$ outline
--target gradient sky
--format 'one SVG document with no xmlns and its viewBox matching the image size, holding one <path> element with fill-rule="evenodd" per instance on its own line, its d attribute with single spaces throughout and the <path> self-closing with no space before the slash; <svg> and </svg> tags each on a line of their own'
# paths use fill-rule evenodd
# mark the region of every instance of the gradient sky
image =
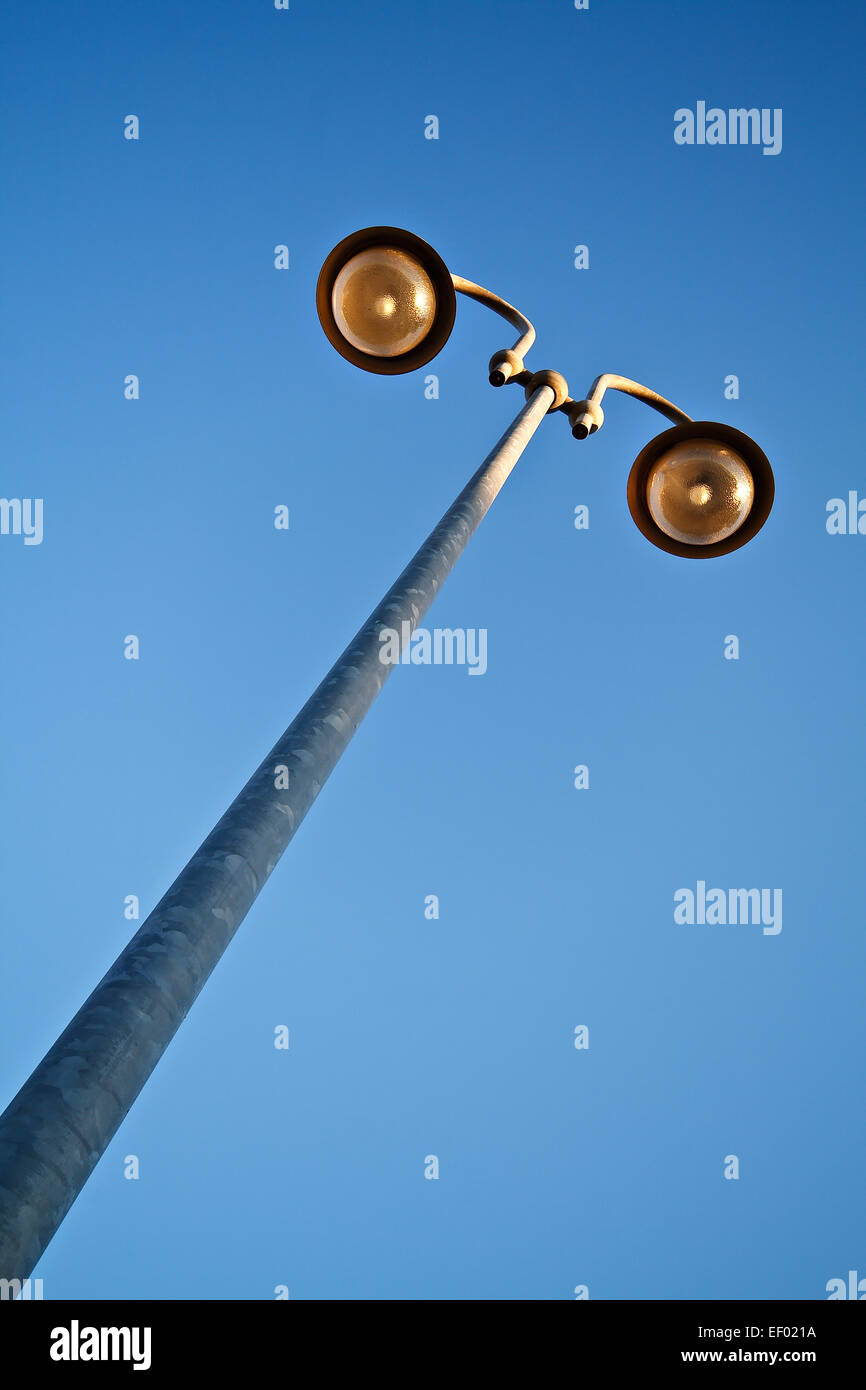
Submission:
<svg viewBox="0 0 866 1390">
<path fill-rule="evenodd" d="M 392 222 L 426 237 L 452 268 L 519 304 L 539 331 L 529 364 L 564 371 L 577 398 L 602 370 L 637 377 L 700 418 L 730 422 L 758 439 L 776 469 L 777 505 L 758 539 L 730 557 L 695 564 L 655 550 L 632 525 L 624 495 L 631 460 L 666 423 L 633 400 L 609 395 L 603 432 L 577 444 L 561 416 L 547 419 L 425 622 L 488 629 L 488 670 L 398 668 L 36 1270 L 47 1297 L 270 1299 L 282 1283 L 295 1299 L 568 1299 L 585 1283 L 592 1298 L 817 1298 L 852 1267 L 865 1276 L 863 1065 L 864 536 L 827 535 L 826 501 L 866 487 L 862 448 L 862 16 L 856 7 L 740 0 L 724 4 L 478 0 L 467 5 L 296 0 L 282 13 L 266 0 L 18 5 L 4 24 L 4 496 L 44 498 L 44 543 L 0 535 L 4 707 L 0 1105 L 10 1099 L 130 936 L 125 895 L 151 909 L 520 406 L 520 390 L 486 385 L 487 357 L 512 341 L 493 316 L 466 300 L 435 370 L 441 395 L 425 400 L 424 373 L 377 379 L 348 366 L 325 341 L 314 311 L 315 277 L 331 245 L 360 226 Z M 783 889 L 783 931 L 675 925 L 672 894 L 697 883 Z M 674 110 L 697 103 L 783 109 L 783 150 L 675 145 Z M 140 376 L 141 400 L 124 400 L 126 374 Z M 575 764 L 589 765 L 590 790 L 573 789 Z M 275 1025 L 290 1027 L 290 1051 L 273 1049 Z M 139 142 L 122 138 L 128 113 L 141 118 Z M 274 246 L 290 246 L 290 270 L 274 270 Z M 142 642 L 139 662 L 122 659 L 128 633 Z M 292 512 L 289 532 L 272 528 L 278 503 Z M 589 531 L 573 529 L 576 504 L 590 507 Z M 739 1156 L 740 1180 L 723 1179 L 725 1155 Z M 723 659 L 726 635 L 739 635 L 740 660 Z M 439 1156 L 440 1180 L 424 1180 L 425 1155 Z M 139 1156 L 140 1180 L 123 1178 L 125 1155 Z M 577 1024 L 590 1026 L 589 1051 L 572 1046 Z M 589 270 L 573 269 L 575 245 L 589 246 Z M 440 920 L 424 920 L 429 893 L 440 895 Z M 440 139 L 424 140 L 426 115 L 439 116 Z"/>
</svg>

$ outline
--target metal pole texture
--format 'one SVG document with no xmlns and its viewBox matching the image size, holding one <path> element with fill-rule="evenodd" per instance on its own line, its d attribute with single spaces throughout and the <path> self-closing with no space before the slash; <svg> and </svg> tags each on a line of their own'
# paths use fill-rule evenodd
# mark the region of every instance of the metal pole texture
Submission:
<svg viewBox="0 0 866 1390">
<path fill-rule="evenodd" d="M 380 633 L 385 628 L 409 633 L 422 618 L 555 398 L 551 387 L 540 386 L 485 461 L 36 1069 L 0 1118 L 0 1279 L 27 1279 L 175 1033 L 386 680 L 392 665 L 382 663 Z"/>
</svg>

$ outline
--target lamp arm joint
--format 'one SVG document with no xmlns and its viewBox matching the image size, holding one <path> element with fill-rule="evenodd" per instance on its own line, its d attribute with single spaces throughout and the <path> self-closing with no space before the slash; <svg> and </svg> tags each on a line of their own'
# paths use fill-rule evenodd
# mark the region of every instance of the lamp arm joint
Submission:
<svg viewBox="0 0 866 1390">
<path fill-rule="evenodd" d="M 574 436 L 580 440 L 597 431 L 605 421 L 601 403 L 606 391 L 610 389 L 629 395 L 657 411 L 676 424 L 691 423 L 691 417 L 673 403 L 642 384 L 617 374 L 605 373 L 598 376 L 593 382 L 585 400 L 567 403 L 569 416 Z"/>
<path fill-rule="evenodd" d="M 492 385 L 501 386 L 510 380 L 518 384 L 526 384 L 530 375 L 524 366 L 524 357 L 535 341 L 535 331 L 533 325 L 518 309 L 490 291 L 461 276 L 452 274 L 452 280 L 456 291 L 482 304 L 496 313 L 518 330 L 519 335 L 512 348 L 500 350 L 494 354 L 489 363 L 489 378 Z"/>
</svg>

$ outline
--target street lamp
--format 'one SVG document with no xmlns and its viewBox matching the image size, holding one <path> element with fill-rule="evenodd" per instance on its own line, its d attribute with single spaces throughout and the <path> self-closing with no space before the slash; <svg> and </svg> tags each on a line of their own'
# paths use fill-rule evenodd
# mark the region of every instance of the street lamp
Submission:
<svg viewBox="0 0 866 1390">
<path fill-rule="evenodd" d="M 767 457 L 747 435 L 722 423 L 696 422 L 651 389 L 612 373 L 596 378 L 585 401 L 574 401 L 560 373 L 527 371 L 523 358 L 535 339 L 534 330 L 524 316 L 489 291 L 450 273 L 434 249 L 415 235 L 394 227 L 371 227 L 352 234 L 336 245 L 323 264 L 317 287 L 317 308 L 323 328 L 334 348 L 355 365 L 379 374 L 401 374 L 425 364 L 441 350 L 454 327 L 456 290 L 486 304 L 522 330 L 515 348 L 495 353 L 489 364 L 489 381 L 497 388 L 509 382 L 525 386 L 527 401 L 541 385 L 551 386 L 555 395 L 547 410 L 566 413 L 575 439 L 586 439 L 603 425 L 602 397 L 609 388 L 630 394 L 676 422 L 675 427 L 652 439 L 635 461 L 628 480 L 628 505 L 639 530 L 657 547 L 685 558 L 712 558 L 739 548 L 754 536 L 768 517 L 774 497 L 774 479 Z"/>
<path fill-rule="evenodd" d="M 379 374 L 402 374 L 424 365 L 443 348 L 452 330 L 457 309 L 454 282 L 444 262 L 426 242 L 409 232 L 393 227 L 374 227 L 359 231 L 341 241 L 326 258 L 319 276 L 316 297 L 320 321 L 332 345 L 352 364 Z"/>
<path fill-rule="evenodd" d="M 520 311 L 482 287 L 448 272 L 439 255 L 421 239 L 400 229 L 376 226 L 340 241 L 324 262 L 317 289 L 318 313 L 329 340 L 349 362 L 378 374 L 399 374 L 422 366 L 442 349 L 454 324 L 456 291 L 494 310 L 519 332 L 513 347 L 495 352 L 488 366 L 490 384 L 523 386 L 526 403 L 469 482 L 7 1108 L 0 1118 L 0 1279 L 15 1281 L 29 1276 L 391 672 L 393 661 L 383 658 L 383 633 L 400 633 L 403 649 L 546 414 L 563 413 L 577 439 L 586 439 L 604 424 L 601 402 L 607 388 L 633 395 L 675 423 L 642 450 L 628 478 L 629 507 L 638 527 L 655 545 L 677 555 L 703 558 L 725 553 L 747 542 L 764 523 L 773 501 L 773 477 L 765 456 L 747 436 L 722 424 L 692 421 L 672 403 L 627 378 L 606 374 L 595 380 L 586 399 L 574 402 L 560 372 L 527 370 L 524 360 L 536 337 L 532 325 Z"/>
<path fill-rule="evenodd" d="M 749 436 L 729 426 L 708 422 L 688 422 L 665 431 L 646 444 L 632 467 L 628 483 L 628 501 L 631 514 L 642 533 L 657 546 L 679 556 L 706 558 L 725 554 L 746 544 L 763 525 L 771 509 L 774 492 L 773 474 L 766 456 Z"/>
</svg>

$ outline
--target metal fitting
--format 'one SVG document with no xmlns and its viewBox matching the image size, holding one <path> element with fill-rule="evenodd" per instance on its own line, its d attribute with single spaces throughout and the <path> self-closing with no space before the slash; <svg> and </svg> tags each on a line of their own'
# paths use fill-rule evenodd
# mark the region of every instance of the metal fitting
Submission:
<svg viewBox="0 0 866 1390">
<path fill-rule="evenodd" d="M 572 429 L 572 433 L 575 438 L 581 440 L 596 432 L 602 425 L 604 421 L 604 413 L 602 409 L 597 403 L 587 400 L 583 400 L 571 404 L 568 410 L 568 416 Z"/>
<path fill-rule="evenodd" d="M 541 386 L 550 386 L 554 392 L 554 402 L 549 408 L 548 413 L 558 410 L 566 401 L 569 395 L 567 382 L 563 375 L 558 372 L 550 370 L 541 370 L 530 375 L 525 383 L 526 400 L 529 400 L 533 392 Z"/>
<path fill-rule="evenodd" d="M 491 357 L 488 370 L 490 384 L 497 387 L 504 385 L 509 379 L 518 375 L 525 371 L 523 358 L 512 350 L 502 350 L 497 352 Z"/>
</svg>

